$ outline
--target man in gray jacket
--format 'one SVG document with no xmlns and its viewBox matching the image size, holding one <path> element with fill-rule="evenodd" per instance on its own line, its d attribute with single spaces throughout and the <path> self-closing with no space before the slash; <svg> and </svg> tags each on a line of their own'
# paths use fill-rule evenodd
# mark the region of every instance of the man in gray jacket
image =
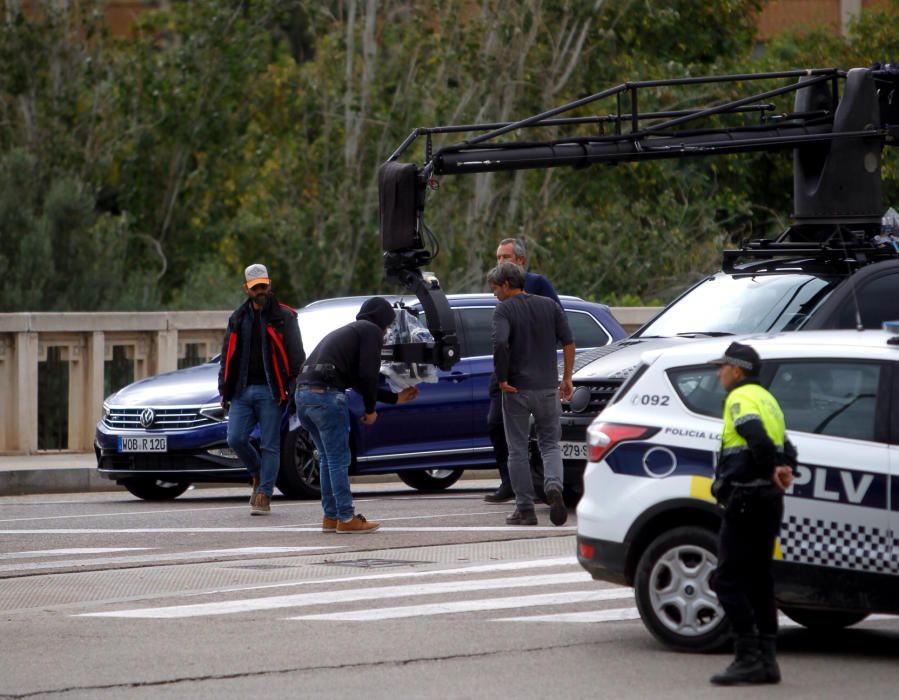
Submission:
<svg viewBox="0 0 899 700">
<path fill-rule="evenodd" d="M 550 299 L 524 292 L 525 272 L 517 264 L 504 262 L 489 272 L 487 280 L 500 303 L 494 313 L 493 326 L 494 367 L 502 399 L 503 420 L 509 451 L 509 471 L 517 508 L 505 521 L 511 525 L 536 525 L 538 521 L 534 509 L 534 493 L 528 457 L 529 422 L 533 415 L 538 443 L 544 465 L 544 487 L 550 506 L 550 518 L 554 525 L 562 525 L 568 517 L 562 496 L 563 466 L 559 447 L 561 410 L 560 399 L 569 400 L 572 392 L 572 371 L 575 349 L 573 337 L 565 315 L 560 306 Z M 560 386 L 557 365 L 557 348 L 560 343 L 563 349 L 564 369 Z"/>
</svg>

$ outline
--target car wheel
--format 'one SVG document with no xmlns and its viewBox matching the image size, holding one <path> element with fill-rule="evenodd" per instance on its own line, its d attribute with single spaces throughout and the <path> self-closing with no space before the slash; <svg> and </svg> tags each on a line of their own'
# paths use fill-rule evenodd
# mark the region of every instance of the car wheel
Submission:
<svg viewBox="0 0 899 700">
<path fill-rule="evenodd" d="M 149 478 L 126 478 L 119 482 L 132 494 L 141 499 L 151 501 L 162 501 L 175 499 L 189 488 L 190 483 L 178 482 L 172 482 Z"/>
<path fill-rule="evenodd" d="M 280 468 L 276 482 L 277 487 L 285 497 L 292 499 L 319 499 L 321 494 L 320 487 L 319 458 L 313 442 L 307 431 L 301 427 L 285 434 L 281 448 Z"/>
<path fill-rule="evenodd" d="M 661 534 L 644 551 L 638 563 L 635 578 L 635 587 L 637 606 L 645 626 L 661 642 L 674 649 L 682 651 L 711 651 L 719 649 L 727 643 L 730 635 L 730 628 L 716 595 L 710 585 L 710 576 L 717 566 L 717 538 L 711 531 L 697 527 L 680 527 Z"/>
<path fill-rule="evenodd" d="M 424 470 L 410 470 L 402 471 L 397 473 L 398 477 L 407 485 L 420 491 L 429 492 L 437 492 L 445 490 L 455 483 L 461 476 L 464 470 L 435 469 L 428 469 Z"/>
<path fill-rule="evenodd" d="M 864 612 L 817 610 L 788 607 L 782 607 L 781 611 L 793 621 L 811 630 L 820 631 L 830 631 L 842 629 L 858 623 L 868 617 L 868 613 Z"/>
</svg>

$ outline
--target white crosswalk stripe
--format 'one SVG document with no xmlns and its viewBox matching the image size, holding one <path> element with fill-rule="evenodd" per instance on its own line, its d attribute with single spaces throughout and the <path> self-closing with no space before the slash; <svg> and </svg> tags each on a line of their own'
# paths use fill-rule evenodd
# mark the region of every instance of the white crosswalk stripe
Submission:
<svg viewBox="0 0 899 700">
<path fill-rule="evenodd" d="M 593 620 L 635 620 L 632 589 L 595 583 L 588 573 L 578 568 L 574 557 L 567 556 L 525 561 L 500 562 L 463 567 L 360 575 L 327 579 L 313 579 L 276 584 L 280 587 L 323 587 L 327 589 L 274 595 L 253 595 L 254 591 L 269 589 L 270 585 L 216 592 L 216 596 L 227 599 L 171 605 L 80 613 L 79 617 L 150 619 L 177 619 L 268 611 L 280 613 L 287 619 L 307 621 L 351 621 L 360 622 L 478 612 L 484 620 L 499 619 L 513 621 L 541 618 L 545 621 L 584 622 L 592 614 Z M 592 605 L 590 610 L 578 612 L 560 610 L 558 614 L 546 614 L 549 607 Z M 500 617 L 491 612 L 532 609 L 535 615 L 518 617 Z M 475 595 L 484 592 L 510 592 L 514 590 L 521 594 L 494 597 Z M 383 606 L 385 602 L 399 599 L 407 604 L 397 606 Z M 618 601 L 626 601 L 627 608 L 607 608 Z M 371 581 L 391 578 L 395 583 L 380 585 Z M 443 577 L 453 580 L 422 581 L 433 577 Z M 550 567 L 558 573 L 544 573 Z"/>
<path fill-rule="evenodd" d="M 289 618 L 296 620 L 369 621 L 456 613 L 520 608 L 536 606 L 561 605 L 583 602 L 594 602 L 632 597 L 631 591 L 623 589 L 591 591 L 572 591 L 524 596 L 455 601 L 430 604 L 308 615 Z"/>
<path fill-rule="evenodd" d="M 90 617 L 165 618 L 181 618 L 238 613 L 314 605 L 333 604 L 366 600 L 460 593 L 474 591 L 581 583 L 591 578 L 585 571 L 560 574 L 482 579 L 478 580 L 442 582 L 340 590 L 208 603 L 85 614 Z"/>
</svg>

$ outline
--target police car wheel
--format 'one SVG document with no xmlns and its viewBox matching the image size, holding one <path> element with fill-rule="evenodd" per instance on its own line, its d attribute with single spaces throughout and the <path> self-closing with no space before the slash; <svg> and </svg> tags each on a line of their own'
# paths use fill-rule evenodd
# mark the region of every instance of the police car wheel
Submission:
<svg viewBox="0 0 899 700">
<path fill-rule="evenodd" d="M 717 565 L 717 537 L 704 527 L 677 527 L 661 534 L 645 549 L 639 560 L 635 575 L 635 587 L 637 606 L 645 626 L 658 640 L 675 650 L 701 652 L 717 650 L 729 642 L 730 630 L 723 611 L 710 585 L 710 575 Z"/>
<path fill-rule="evenodd" d="M 443 491 L 456 482 L 462 475 L 464 470 L 434 469 L 427 469 L 423 470 L 411 470 L 401 471 L 397 473 L 400 479 L 407 485 L 420 491 L 429 492 L 434 492 Z"/>
<path fill-rule="evenodd" d="M 285 434 L 282 440 L 279 472 L 276 482 L 277 487 L 286 498 L 299 500 L 306 499 L 320 499 L 320 491 L 319 461 L 317 452 L 311 438 L 306 430 L 301 427 Z"/>
<path fill-rule="evenodd" d="M 124 479 L 119 482 L 133 495 L 143 500 L 154 501 L 172 500 L 186 491 L 191 483 L 177 482 L 171 482 L 150 478 L 134 478 Z"/>
<path fill-rule="evenodd" d="M 781 611 L 793 621 L 809 629 L 819 631 L 830 631 L 842 629 L 858 623 L 868 617 L 868 613 L 864 612 L 821 610 L 815 610 L 800 608 L 782 607 Z"/>
</svg>

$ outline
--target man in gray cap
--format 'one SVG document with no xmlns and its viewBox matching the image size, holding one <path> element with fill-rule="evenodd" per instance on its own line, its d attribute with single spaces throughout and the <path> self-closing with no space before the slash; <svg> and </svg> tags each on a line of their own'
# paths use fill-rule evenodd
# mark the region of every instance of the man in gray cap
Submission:
<svg viewBox="0 0 899 700">
<path fill-rule="evenodd" d="M 712 575 L 712 584 L 735 634 L 735 659 L 725 671 L 711 677 L 711 683 L 720 685 L 779 683 L 781 676 L 776 657 L 777 612 L 771 568 L 771 559 L 783 512 L 783 492 L 792 483 L 796 457 L 795 449 L 786 437 L 784 417 L 778 402 L 759 382 L 761 363 L 758 353 L 750 346 L 733 341 L 721 357 L 712 361 L 718 368 L 718 379 L 726 393 L 721 448 L 712 489 L 722 511 L 717 568 Z"/>
<path fill-rule="evenodd" d="M 395 312 L 388 300 L 373 296 L 363 303 L 355 321 L 333 331 L 322 339 L 310 356 L 299 378 L 296 397 L 297 413 L 302 425 L 309 433 L 320 456 L 320 481 L 323 512 L 322 532 L 335 532 L 339 534 L 358 534 L 374 532 L 380 525 L 354 512 L 348 472 L 351 461 L 349 441 L 350 420 L 346 391 L 350 387 L 360 394 L 364 406 L 363 425 L 373 425 L 377 418 L 376 401 L 394 404 L 409 401 L 419 394 L 415 387 L 407 388 L 398 394 L 379 388 L 380 355 L 387 329 L 395 321 Z"/>
<path fill-rule="evenodd" d="M 271 280 L 265 266 L 257 263 L 246 267 L 244 288 L 248 298 L 230 317 L 224 338 L 220 361 L 219 391 L 223 408 L 230 410 L 228 424 L 228 443 L 250 473 L 252 490 L 250 501 L 252 515 L 266 515 L 270 513 L 270 503 L 280 464 L 280 429 L 282 412 L 289 398 L 305 357 L 295 311 L 277 301 L 272 292 Z M 260 428 L 259 446 L 261 454 L 250 441 L 250 435 L 257 422 Z"/>
</svg>

